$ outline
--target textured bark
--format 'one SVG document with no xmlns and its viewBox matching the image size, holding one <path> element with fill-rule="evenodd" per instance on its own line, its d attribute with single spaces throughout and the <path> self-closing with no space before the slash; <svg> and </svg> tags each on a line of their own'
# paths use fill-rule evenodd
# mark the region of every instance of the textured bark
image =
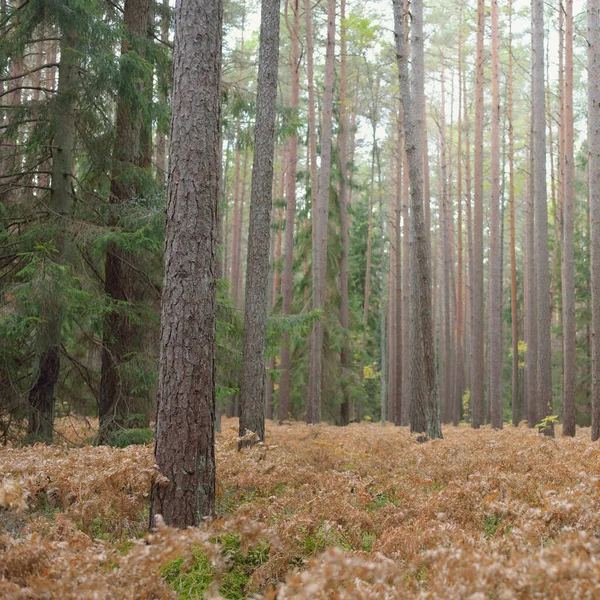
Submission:
<svg viewBox="0 0 600 600">
<path fill-rule="evenodd" d="M 500 89 L 499 81 L 500 67 L 500 43 L 498 23 L 498 0 L 491 0 L 491 60 L 492 66 L 491 147 L 491 180 L 490 213 L 489 304 L 488 344 L 489 378 L 490 383 L 488 400 L 491 411 L 491 424 L 493 428 L 501 429 L 503 425 L 502 396 L 502 283 L 500 233 Z"/>
<path fill-rule="evenodd" d="M 124 426 L 129 409 L 130 396 L 128 383 L 123 374 L 124 366 L 132 355 L 140 351 L 143 329 L 118 305 L 122 303 L 137 303 L 141 295 L 139 278 L 134 266 L 135 256 L 114 242 L 109 242 L 106 252 L 104 293 L 114 304 L 113 308 L 107 315 L 104 323 L 99 408 L 100 433 L 99 438 L 102 443 L 107 441 L 111 431 Z M 131 170 L 138 165 L 142 157 L 141 145 L 142 115 L 137 103 L 124 92 L 117 97 L 116 136 L 113 153 L 115 160 L 111 179 L 110 200 L 112 210 L 108 224 L 115 228 L 119 226 L 118 210 L 138 197 L 135 178 L 131 177 Z M 126 35 L 122 45 L 122 58 L 129 52 L 140 52 L 139 45 L 147 35 L 149 12 L 149 0 L 127 0 L 124 5 L 123 19 Z M 138 82 L 138 92 L 142 93 L 142 83 Z"/>
<path fill-rule="evenodd" d="M 313 304 L 313 310 L 325 310 L 326 269 L 328 226 L 328 217 L 331 163 L 331 148 L 335 49 L 335 28 L 336 6 L 335 0 L 329 0 L 328 4 L 324 91 L 322 109 L 321 142 L 321 162 L 319 176 L 319 186 L 316 210 L 313 205 L 313 230 L 316 224 L 316 240 L 313 234 Z M 308 423 L 318 424 L 321 420 L 321 389 L 324 328 L 324 321 L 321 317 L 313 326 L 311 338 L 310 363 L 306 419 Z"/>
<path fill-rule="evenodd" d="M 552 413 L 552 368 L 551 335 L 550 290 L 548 244 L 548 222 L 546 175 L 546 140 L 544 70 L 544 7 L 543 0 L 533 0 L 532 24 L 533 28 L 533 67 L 532 71 L 533 83 L 532 99 L 533 105 L 533 141 L 535 233 L 536 271 L 537 337 L 538 353 L 537 365 L 538 407 L 538 416 L 540 420 Z M 553 435 L 553 429 L 549 427 L 543 431 Z"/>
<path fill-rule="evenodd" d="M 591 224 L 591 282 L 592 304 L 592 424 L 591 436 L 593 441 L 600 439 L 600 79 L 597 75 L 600 70 L 600 0 L 588 0 L 587 6 L 588 46 L 588 127 L 589 173 L 590 218 Z"/>
<path fill-rule="evenodd" d="M 411 257 L 411 339 L 412 343 L 411 370 L 411 430 L 425 433 L 430 438 L 442 438 L 440 422 L 432 316 L 430 260 L 424 214 L 423 183 L 423 137 L 422 108 L 425 102 L 424 89 L 423 7 L 422 0 L 414 0 L 411 7 L 412 25 L 411 29 L 412 79 L 408 76 L 408 56 L 404 42 L 404 28 L 403 9 L 400 0 L 394 0 L 395 39 L 403 115 L 407 159 L 411 189 L 411 235 L 413 246 Z"/>
<path fill-rule="evenodd" d="M 49 226 L 54 227 L 53 240 L 56 253 L 52 260 L 62 263 L 65 247 L 65 218 L 70 209 L 75 129 L 76 94 L 74 88 L 76 84 L 78 63 L 75 42 L 67 32 L 63 32 L 60 44 L 61 55 L 58 86 L 52 123 L 53 128 L 51 189 L 48 204 L 54 216 L 54 222 Z M 51 443 L 53 438 L 53 426 L 56 398 L 56 389 L 60 368 L 60 363 L 62 324 L 62 307 L 55 290 L 49 289 L 48 294 L 48 301 L 43 304 L 41 316 L 42 320 L 38 328 L 31 386 L 28 399 L 29 407 L 28 440 Z"/>
<path fill-rule="evenodd" d="M 512 420 L 513 426 L 518 426 L 521 418 L 521 410 L 519 404 L 519 332 L 518 321 L 517 288 L 516 243 L 515 214 L 514 153 L 513 99 L 513 66 L 512 43 L 512 0 L 509 1 L 509 55 L 508 78 L 508 105 L 509 151 L 509 200 L 510 222 L 510 257 L 511 279 L 511 310 L 512 344 Z"/>
<path fill-rule="evenodd" d="M 574 262 L 574 190 L 575 172 L 573 150 L 573 0 L 566 0 L 565 67 L 564 110 L 563 114 L 564 130 L 564 156 L 563 160 L 564 178 L 563 234 L 562 255 L 563 338 L 564 374 L 563 403 L 563 435 L 574 436 L 576 427 L 575 400 L 576 376 L 576 342 Z"/>
<path fill-rule="evenodd" d="M 340 324 L 344 332 L 344 337 L 340 357 L 342 373 L 342 403 L 340 409 L 340 425 L 349 425 L 350 417 L 350 396 L 346 381 L 350 368 L 349 319 L 349 230 L 347 170 L 348 154 L 348 128 L 349 124 L 348 113 L 347 82 L 346 31 L 346 0 L 340 0 L 340 131 L 338 139 L 340 162 L 340 185 L 339 189 L 341 254 L 340 261 Z"/>
<path fill-rule="evenodd" d="M 474 214 L 473 237 L 473 257 L 471 282 L 472 288 L 472 358 L 471 376 L 472 380 L 471 396 L 472 402 L 472 427 L 476 429 L 483 425 L 484 415 L 484 318 L 483 247 L 483 87 L 485 58 L 484 53 L 485 6 L 484 0 L 477 0 L 477 48 L 476 71 L 475 108 L 474 154 Z"/>
<path fill-rule="evenodd" d="M 154 524 L 156 515 L 161 514 L 167 524 L 182 527 L 199 524 L 200 518 L 214 514 L 215 493 L 214 419 L 215 413 L 216 241 L 216 228 L 221 169 L 220 142 L 220 109 L 222 14 L 222 0 L 179 0 L 175 16 L 174 68 L 169 163 L 169 190 L 167 212 L 160 350 L 158 403 L 155 454 L 156 464 L 164 478 L 153 484 L 150 523 Z"/>
<path fill-rule="evenodd" d="M 245 296 L 244 330 L 239 430 L 241 438 L 248 432 L 254 432 L 260 442 L 264 440 L 265 424 L 264 401 L 266 330 L 268 311 L 267 289 L 264 284 L 269 275 L 269 247 L 271 227 L 272 192 L 279 46 L 280 0 L 262 0 L 257 92 L 257 100 L 249 223 L 246 291 Z M 257 439 L 249 439 L 239 442 L 239 448 L 253 444 Z"/>
</svg>

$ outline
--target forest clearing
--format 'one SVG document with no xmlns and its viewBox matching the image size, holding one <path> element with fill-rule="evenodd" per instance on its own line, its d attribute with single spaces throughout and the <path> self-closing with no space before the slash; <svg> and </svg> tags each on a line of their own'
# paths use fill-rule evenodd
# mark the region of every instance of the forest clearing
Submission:
<svg viewBox="0 0 600 600">
<path fill-rule="evenodd" d="M 600 449 L 583 429 L 575 438 L 541 436 L 525 427 L 474 431 L 467 427 L 444 427 L 444 439 L 420 445 L 406 428 L 368 424 L 340 427 L 267 424 L 265 443 L 237 452 L 237 419 L 226 419 L 217 440 L 217 519 L 206 527 L 181 531 L 165 528 L 147 536 L 150 481 L 156 476 L 150 446 L 130 446 L 126 448 L 48 446 L 0 450 L 0 470 L 5 477 L 0 487 L 0 504 L 13 506 L 0 514 L 0 597 L 7 600 L 43 599 L 266 598 L 320 598 L 526 599 L 537 598 L 591 599 L 600 596 Z"/>
</svg>

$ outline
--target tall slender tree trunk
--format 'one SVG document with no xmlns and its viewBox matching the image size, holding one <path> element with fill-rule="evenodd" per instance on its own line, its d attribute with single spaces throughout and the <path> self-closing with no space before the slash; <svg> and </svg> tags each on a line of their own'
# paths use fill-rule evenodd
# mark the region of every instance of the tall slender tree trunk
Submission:
<svg viewBox="0 0 600 600">
<path fill-rule="evenodd" d="M 400 133 L 400 144 L 399 155 L 403 165 L 402 174 L 402 258 L 403 262 L 402 273 L 402 360 L 403 383 L 402 388 L 403 403 L 401 419 L 401 424 L 407 427 L 410 423 L 411 405 L 412 401 L 411 384 L 411 341 L 410 300 L 411 296 L 410 289 L 411 282 L 410 271 L 410 244 L 411 233 L 409 206 L 410 201 L 409 186 L 409 172 L 406 157 L 406 152 L 402 108 L 400 103 L 399 112 L 399 126 L 403 129 Z"/>
<path fill-rule="evenodd" d="M 107 315 L 104 324 L 99 409 L 100 430 L 99 435 L 100 442 L 105 443 L 113 430 L 125 426 L 129 403 L 131 399 L 130 386 L 124 373 L 125 364 L 141 350 L 143 330 L 118 304 L 123 303 L 135 304 L 142 298 L 141 284 L 135 268 L 135 257 L 133 253 L 121 247 L 116 242 L 109 242 L 106 252 L 105 271 L 105 293 L 115 305 Z M 131 90 L 124 90 L 117 99 L 117 118 L 113 168 L 110 192 L 111 213 L 108 223 L 113 227 L 120 227 L 119 211 L 135 200 L 138 194 L 135 178 L 131 176 L 131 170 L 139 166 L 142 156 L 141 143 L 143 122 L 140 109 L 130 97 Z M 127 0 L 124 5 L 123 17 L 126 35 L 122 48 L 122 73 L 125 77 L 128 68 L 125 57 L 129 51 L 141 53 L 147 35 L 150 4 L 149 0 Z M 144 76 L 134 83 L 139 93 L 143 93 Z"/>
<path fill-rule="evenodd" d="M 512 422 L 515 427 L 519 425 L 521 414 L 519 403 L 519 332 L 518 321 L 517 288 L 516 246 L 515 211 L 514 151 L 513 99 L 513 61 L 512 38 L 512 19 L 513 13 L 512 0 L 509 1 L 509 55 L 508 78 L 508 108 L 509 148 L 509 182 L 510 238 L 511 291 L 511 314 L 512 338 Z"/>
<path fill-rule="evenodd" d="M 289 141 L 288 166 L 286 182 L 286 205 L 284 263 L 282 281 L 282 315 L 291 315 L 293 292 L 294 224 L 296 201 L 297 145 L 297 135 L 295 131 L 290 136 Z M 293 26 L 290 32 L 291 42 L 291 55 L 290 59 L 291 75 L 291 107 L 293 111 L 297 112 L 299 104 L 299 69 L 300 65 L 299 48 L 299 25 L 300 13 L 299 0 L 290 0 L 293 14 Z M 281 375 L 279 389 L 278 420 L 280 424 L 288 417 L 290 402 L 291 374 L 291 359 L 290 336 L 287 332 L 284 337 L 281 349 L 281 361 L 280 365 Z"/>
<path fill-rule="evenodd" d="M 375 159 L 377 150 L 376 131 L 376 121 L 373 117 L 372 126 L 372 133 L 373 137 L 371 157 L 370 187 L 369 196 L 368 222 L 367 235 L 367 247 L 365 277 L 364 295 L 363 304 L 363 328 L 361 340 L 360 379 L 362 383 L 364 372 L 368 324 L 371 287 L 372 253 L 373 231 L 373 211 L 375 187 Z"/>
<path fill-rule="evenodd" d="M 551 333 L 550 290 L 548 246 L 548 220 L 546 178 L 546 148 L 544 66 L 544 7 L 543 0 L 533 0 L 533 13 L 532 17 L 533 31 L 533 91 L 532 95 L 533 109 L 534 206 L 535 214 L 536 276 L 538 353 L 537 367 L 538 371 L 537 381 L 538 389 L 538 415 L 540 419 L 552 414 L 552 366 Z M 553 435 L 553 427 L 546 427 L 543 432 Z"/>
<path fill-rule="evenodd" d="M 588 136 L 589 162 L 589 188 L 591 232 L 591 277 L 592 311 L 592 427 L 591 435 L 592 441 L 600 439 L 600 79 L 597 75 L 600 70 L 600 0 L 588 0 L 587 6 L 588 48 Z"/>
<path fill-rule="evenodd" d="M 350 368 L 349 319 L 349 225 L 347 189 L 348 135 L 349 121 L 348 117 L 346 35 L 346 0 L 340 0 L 340 131 L 338 139 L 340 162 L 340 186 L 339 190 L 341 241 L 340 274 L 340 324 L 343 330 L 343 340 L 340 358 L 342 373 L 342 392 L 343 396 L 340 411 L 340 419 L 341 425 L 347 425 L 350 420 L 350 396 L 346 381 Z"/>
<path fill-rule="evenodd" d="M 484 328 L 483 227 L 483 87 L 485 58 L 484 53 L 485 6 L 484 0 L 477 0 L 477 47 L 476 70 L 474 150 L 474 216 L 472 276 L 471 280 L 473 297 L 472 302 L 472 388 L 471 392 L 472 404 L 472 427 L 476 429 L 483 425 L 484 415 Z"/>
<path fill-rule="evenodd" d="M 431 269 L 424 214 L 423 173 L 424 169 L 422 107 L 425 101 L 424 87 L 423 7 L 422 0 L 414 0 L 412 4 L 411 48 L 412 52 L 412 78 L 408 77 L 408 56 L 404 42 L 404 29 L 403 8 L 400 0 L 394 0 L 395 37 L 407 155 L 411 188 L 411 225 L 413 248 L 411 256 L 411 313 L 412 327 L 411 388 L 413 400 L 411 404 L 411 430 L 425 433 L 430 438 L 442 438 L 440 422 L 439 401 L 435 360 L 435 349 L 432 322 L 431 281 Z"/>
<path fill-rule="evenodd" d="M 457 149 L 456 163 L 457 167 L 457 266 L 458 273 L 457 292 L 457 303 L 456 312 L 457 316 L 456 335 L 456 366 L 454 400 L 452 411 L 453 423 L 456 427 L 460 424 L 462 408 L 462 396 L 464 389 L 464 317 L 463 294 L 464 279 L 463 252 L 462 210 L 463 198 L 462 163 L 462 131 L 463 127 L 462 116 L 462 97 L 463 91 L 462 82 L 463 74 L 462 70 L 463 50 L 463 0 L 460 1 L 460 25 L 458 45 L 458 76 L 459 96 L 458 100 Z"/>
<path fill-rule="evenodd" d="M 53 114 L 51 118 L 53 127 L 51 183 L 49 205 L 55 217 L 52 227 L 54 228 L 53 240 L 56 253 L 52 260 L 58 263 L 63 261 L 66 239 L 65 220 L 71 205 L 71 193 L 75 128 L 76 93 L 74 89 L 77 83 L 78 55 L 75 41 L 66 30 L 61 36 L 60 49 L 61 54 L 58 85 Z M 41 316 L 42 320 L 38 328 L 31 386 L 28 399 L 29 409 L 28 432 L 28 441 L 52 443 L 53 438 L 53 429 L 56 399 L 56 390 L 60 369 L 61 340 L 62 336 L 62 307 L 56 290 L 49 289 L 47 293 L 49 301 L 43 305 Z M 54 275 L 50 270 L 50 282 Z"/>
<path fill-rule="evenodd" d="M 267 289 L 263 283 L 268 279 L 269 267 L 269 250 L 272 202 L 273 170 L 279 49 L 280 9 L 280 0 L 262 0 L 259 57 L 257 88 L 257 102 L 248 242 L 247 279 L 244 305 L 245 309 L 239 430 L 240 436 L 239 448 L 264 440 L 265 424 L 264 401 L 266 330 L 268 311 Z M 247 432 L 253 432 L 257 437 L 246 436 Z"/>
<path fill-rule="evenodd" d="M 395 345 L 396 377 L 395 381 L 396 389 L 396 405 L 394 409 L 394 425 L 401 425 L 404 409 L 404 405 L 407 400 L 403 395 L 404 385 L 404 368 L 403 329 L 404 325 L 403 304 L 403 285 L 402 281 L 403 273 L 402 237 L 401 222 L 403 195 L 402 196 L 403 156 L 403 149 L 400 118 L 398 114 L 397 131 L 396 182 L 395 229 L 395 331 Z"/>
<path fill-rule="evenodd" d="M 564 110 L 563 116 L 564 124 L 564 157 L 563 162 L 564 174 L 563 245 L 562 243 L 563 273 L 562 289 L 563 297 L 563 327 L 564 385 L 563 408 L 563 435 L 574 436 L 576 425 L 575 402 L 576 374 L 576 342 L 574 262 L 574 188 L 575 172 L 573 150 L 573 0 L 565 0 L 566 13 L 565 48 L 565 69 Z"/>
<path fill-rule="evenodd" d="M 500 69 L 500 43 L 498 5 L 498 0 L 491 0 L 491 46 L 492 80 L 491 133 L 491 185 L 490 208 L 490 265 L 489 284 L 490 294 L 489 301 L 488 350 L 490 377 L 489 402 L 491 410 L 491 424 L 493 428 L 501 429 L 503 425 L 502 394 L 502 281 L 500 235 L 500 87 L 499 83 Z"/>
<path fill-rule="evenodd" d="M 324 311 L 325 302 L 328 225 L 331 161 L 333 97 L 335 46 L 335 32 L 336 0 L 329 0 L 328 5 L 324 92 L 323 99 L 321 135 L 321 159 L 317 208 L 313 207 L 313 225 L 317 231 L 316 243 L 313 247 L 313 309 Z M 306 419 L 308 423 L 318 424 L 321 420 L 321 389 L 324 330 L 324 320 L 322 316 L 313 326 L 311 338 L 310 364 Z"/>
<path fill-rule="evenodd" d="M 198 524 L 203 517 L 213 515 L 215 503 L 214 421 L 215 417 L 216 270 L 217 216 L 221 172 L 220 137 L 222 10 L 221 0 L 180 0 L 175 16 L 174 66 L 169 164 L 169 190 L 167 212 L 159 371 L 159 381 L 155 452 L 156 465 L 163 477 L 155 482 L 152 488 L 150 523 L 155 525 L 155 518 L 159 513 L 167 524 L 181 528 Z"/>
</svg>

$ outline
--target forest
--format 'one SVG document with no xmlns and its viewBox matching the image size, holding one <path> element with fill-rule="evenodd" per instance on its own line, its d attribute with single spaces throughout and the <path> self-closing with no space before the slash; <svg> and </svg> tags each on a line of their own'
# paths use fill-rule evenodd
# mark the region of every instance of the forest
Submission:
<svg viewBox="0 0 600 600">
<path fill-rule="evenodd" d="M 417 0 L 0 0 L 0 600 L 211 598 L 314 599 L 506 599 L 600 597 L 600 476 L 600 0 L 457 0 L 439 3 Z"/>
</svg>

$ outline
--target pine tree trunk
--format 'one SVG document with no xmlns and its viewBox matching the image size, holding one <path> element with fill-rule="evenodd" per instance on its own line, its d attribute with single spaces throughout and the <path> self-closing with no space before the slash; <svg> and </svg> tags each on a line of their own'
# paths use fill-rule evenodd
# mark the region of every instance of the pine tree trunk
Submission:
<svg viewBox="0 0 600 600">
<path fill-rule="evenodd" d="M 290 136 L 289 140 L 288 167 L 286 183 L 286 205 L 284 263 L 282 281 L 282 315 L 290 315 L 292 310 L 293 288 L 294 227 L 296 200 L 297 147 L 297 136 L 295 130 Z M 299 27 L 300 11 L 299 0 L 291 0 L 293 15 L 293 27 L 290 32 L 291 42 L 291 55 L 290 59 L 291 79 L 291 110 L 297 112 L 299 104 L 299 68 L 300 64 L 299 51 Z M 281 361 L 280 365 L 281 375 L 279 389 L 278 420 L 280 424 L 289 417 L 291 378 L 291 358 L 290 335 L 286 332 L 281 349 Z"/>
<path fill-rule="evenodd" d="M 538 338 L 537 382 L 538 388 L 538 417 L 541 419 L 552 414 L 552 366 L 551 333 L 550 292 L 548 245 L 548 220 L 546 178 L 546 148 L 544 68 L 544 7 L 543 0 L 533 0 L 533 67 L 532 71 L 533 81 L 532 101 L 533 105 L 533 129 L 534 189 L 536 273 L 537 332 Z M 546 427 L 543 432 L 553 435 L 553 427 Z"/>
<path fill-rule="evenodd" d="M 476 71 L 474 153 L 474 229 L 473 233 L 472 294 L 472 367 L 471 371 L 472 383 L 471 395 L 472 401 L 472 427 L 476 429 L 483 425 L 484 415 L 484 379 L 485 375 L 484 360 L 484 347 L 483 244 L 483 96 L 484 66 L 485 62 L 484 49 L 485 7 L 485 0 L 477 0 L 477 48 Z"/>
<path fill-rule="evenodd" d="M 61 54 L 58 86 L 52 118 L 54 130 L 52 145 L 52 168 L 49 207 L 55 216 L 54 223 L 49 226 L 54 228 L 53 241 L 56 252 L 52 260 L 57 263 L 62 263 L 65 247 L 65 219 L 70 209 L 75 129 L 76 94 L 74 92 L 77 76 L 78 60 L 75 40 L 67 32 L 63 32 L 61 39 Z M 62 308 L 56 291 L 48 289 L 48 302 L 43 305 L 41 315 L 42 321 L 38 328 L 31 386 L 28 399 L 29 409 L 29 417 L 27 433 L 29 442 L 52 442 L 56 395 L 56 390 L 60 369 L 60 363 L 62 328 Z M 54 275 L 50 272 L 50 282 Z"/>
<path fill-rule="evenodd" d="M 431 283 L 431 269 L 424 213 L 423 174 L 424 165 L 422 108 L 425 100 L 424 93 L 423 5 L 421 0 L 413 0 L 412 7 L 411 47 L 412 51 L 412 78 L 408 78 L 408 56 L 404 42 L 404 22 L 400 0 L 394 0 L 394 14 L 396 47 L 404 125 L 407 158 L 411 188 L 411 234 L 413 249 L 410 259 L 411 273 L 411 351 L 411 389 L 412 393 L 411 414 L 411 431 L 423 432 L 430 438 L 442 438 L 441 432 L 435 358 L 435 351 L 432 321 Z"/>
<path fill-rule="evenodd" d="M 313 229 L 316 224 L 316 244 L 313 240 L 313 310 L 324 310 L 325 304 L 327 241 L 328 235 L 328 216 L 330 185 L 333 99 L 335 48 L 335 28 L 336 6 L 335 0 L 329 0 L 328 5 L 324 92 L 323 99 L 321 135 L 321 159 L 318 196 L 316 210 L 313 205 Z M 310 363 L 306 419 L 307 423 L 318 424 L 321 420 L 321 388 L 324 329 L 324 320 L 322 315 L 313 326 L 311 338 Z"/>
<path fill-rule="evenodd" d="M 169 161 L 169 191 L 167 211 L 159 370 L 159 380 L 155 454 L 156 463 L 163 478 L 153 485 L 149 524 L 154 525 L 156 515 L 160 514 L 168 525 L 184 528 L 198 524 L 203 517 L 213 515 L 215 503 L 215 457 L 214 453 L 216 288 L 216 229 L 221 170 L 220 135 L 222 12 L 221 0 L 180 0 L 175 19 L 175 32 L 171 131 Z"/>
<path fill-rule="evenodd" d="M 137 304 L 142 296 L 138 274 L 134 266 L 135 255 L 114 242 L 109 242 L 106 250 L 104 294 L 115 304 L 105 318 L 103 337 L 99 408 L 99 418 L 100 424 L 99 439 L 101 443 L 107 442 L 112 430 L 125 426 L 130 400 L 130 386 L 124 371 L 126 363 L 141 350 L 143 329 L 119 305 L 123 303 Z M 117 99 L 116 136 L 113 154 L 114 160 L 110 192 L 111 213 L 108 224 L 115 228 L 120 226 L 119 211 L 138 196 L 134 178 L 130 171 L 139 166 L 142 156 L 141 134 L 143 125 L 141 112 L 124 91 Z M 123 19 L 127 37 L 122 44 L 122 57 L 130 51 L 141 53 L 140 47 L 147 35 L 150 0 L 127 0 L 124 5 Z M 135 83 L 138 93 L 143 93 L 141 80 Z M 128 66 L 123 66 L 124 74 Z"/>
<path fill-rule="evenodd" d="M 264 400 L 266 333 L 268 310 L 267 288 L 264 284 L 269 274 L 269 248 L 270 244 L 276 109 L 279 48 L 280 0 L 262 0 L 259 57 L 257 87 L 257 101 L 248 238 L 247 279 L 245 290 L 245 307 L 239 431 L 240 436 L 239 449 L 264 440 L 265 426 Z M 248 432 L 256 433 L 256 438 L 244 438 Z"/>
<path fill-rule="evenodd" d="M 513 65 L 512 42 L 512 17 L 513 13 L 512 0 L 510 0 L 509 7 L 509 57 L 508 80 L 508 101 L 509 153 L 509 193 L 510 215 L 510 251 L 511 273 L 511 309 L 512 345 L 512 422 L 515 427 L 519 425 L 521 417 L 521 409 L 519 405 L 519 332 L 518 321 L 517 288 L 516 243 L 515 214 L 514 150 L 513 101 Z"/>
<path fill-rule="evenodd" d="M 591 434 L 592 442 L 600 439 L 600 80 L 597 75 L 600 70 L 600 0 L 588 0 L 587 9 L 588 45 L 588 120 L 589 178 L 590 215 L 591 227 L 591 282 L 592 304 L 592 428 Z"/>
<path fill-rule="evenodd" d="M 500 69 L 500 38 L 498 22 L 498 0 L 491 0 L 491 51 L 492 73 L 491 142 L 491 185 L 490 208 L 490 251 L 489 262 L 490 266 L 489 281 L 490 295 L 489 300 L 488 353 L 490 376 L 489 403 L 491 411 L 491 426 L 496 429 L 501 429 L 503 425 L 502 384 L 502 280 L 500 234 L 500 89 L 499 81 Z"/>
<path fill-rule="evenodd" d="M 563 435 L 574 436 L 576 427 L 575 400 L 576 378 L 576 342 L 574 262 L 574 189 L 575 171 L 573 151 L 573 0 L 566 0 L 565 67 L 564 110 L 563 116 L 564 124 L 564 185 L 563 242 L 562 246 L 563 272 L 562 290 L 563 296 L 564 391 L 563 402 Z"/>
<path fill-rule="evenodd" d="M 463 241 L 462 218 L 463 189 L 462 172 L 462 95 L 463 91 L 462 84 L 463 73 L 462 72 L 463 4 L 461 0 L 460 5 L 460 27 L 458 45 L 458 76 L 459 96 L 458 100 L 457 149 L 457 156 L 456 160 L 457 168 L 457 268 L 458 272 L 456 313 L 457 317 L 456 334 L 456 366 L 454 400 L 452 411 L 453 423 L 456 427 L 460 424 L 462 408 L 462 397 L 464 390 L 464 333 L 463 278 L 464 274 L 463 261 Z"/>
<path fill-rule="evenodd" d="M 342 403 L 340 409 L 340 425 L 348 425 L 350 420 L 350 397 L 348 387 L 345 382 L 350 370 L 349 317 L 349 229 L 347 177 L 348 149 L 348 129 L 349 123 L 348 114 L 346 50 L 346 0 L 340 0 L 340 7 L 340 132 L 338 138 L 340 161 L 340 186 L 339 190 L 341 255 L 340 260 L 340 324 L 343 330 L 344 337 L 340 357 L 342 376 Z"/>
</svg>

